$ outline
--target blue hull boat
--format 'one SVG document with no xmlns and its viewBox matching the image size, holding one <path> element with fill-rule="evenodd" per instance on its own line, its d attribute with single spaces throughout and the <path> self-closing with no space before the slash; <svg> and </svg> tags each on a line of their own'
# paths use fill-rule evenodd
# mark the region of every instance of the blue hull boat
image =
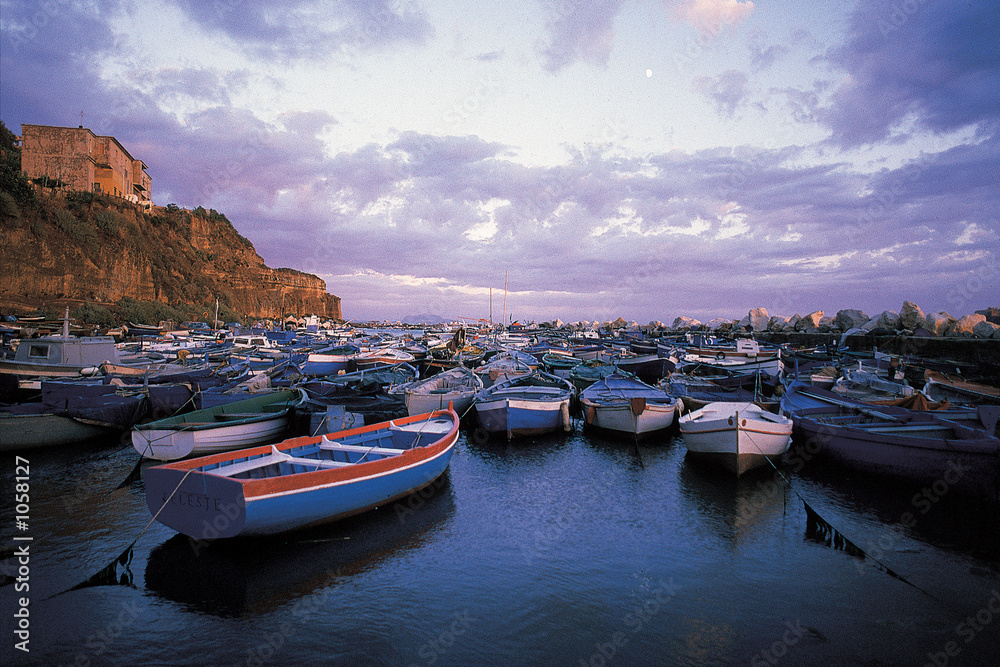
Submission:
<svg viewBox="0 0 1000 667">
<path fill-rule="evenodd" d="M 402 498 L 429 485 L 447 470 L 458 436 L 459 418 L 452 408 L 324 435 L 290 439 L 278 444 L 224 453 L 148 468 L 144 474 L 147 504 L 156 521 L 198 540 L 279 534 L 342 519 Z"/>
</svg>

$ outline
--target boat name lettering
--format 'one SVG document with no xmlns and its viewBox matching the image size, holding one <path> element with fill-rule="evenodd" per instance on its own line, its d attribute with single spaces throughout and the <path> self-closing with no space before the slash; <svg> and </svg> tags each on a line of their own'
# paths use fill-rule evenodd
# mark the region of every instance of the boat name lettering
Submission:
<svg viewBox="0 0 1000 667">
<path fill-rule="evenodd" d="M 163 500 L 166 504 L 169 498 L 170 503 L 180 506 L 184 506 L 218 512 L 222 511 L 221 498 L 206 495 L 187 492 L 177 492 L 171 499 L 168 493 L 164 493 Z"/>
</svg>

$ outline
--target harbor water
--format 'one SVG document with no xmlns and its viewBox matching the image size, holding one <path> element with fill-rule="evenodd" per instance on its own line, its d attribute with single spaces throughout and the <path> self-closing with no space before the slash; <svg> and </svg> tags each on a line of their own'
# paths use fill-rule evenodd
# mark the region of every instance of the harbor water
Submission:
<svg viewBox="0 0 1000 667">
<path fill-rule="evenodd" d="M 151 520 L 141 482 L 115 489 L 135 464 L 135 451 L 116 442 L 26 452 L 26 471 L 8 454 L 3 466 L 2 526 L 7 549 L 2 572 L 15 580 L 0 588 L 4 632 L 0 662 L 5 665 L 561 665 L 994 665 L 1000 663 L 1000 521 L 996 508 L 949 494 L 947 479 L 924 490 L 852 473 L 806 457 L 780 467 L 791 488 L 771 468 L 737 479 L 689 460 L 677 431 L 639 443 L 596 436 L 577 422 L 572 433 L 515 440 L 486 440 L 464 430 L 447 473 L 431 488 L 393 505 L 312 531 L 269 540 L 196 543 Z M 68 590 L 107 566 L 135 540 L 131 564 L 115 563 L 111 578 L 123 583 Z M 805 502 L 837 533 L 818 533 L 807 521 Z M 27 508 L 13 503 L 18 476 L 30 478 Z M 844 548 L 844 537 L 868 555 Z"/>
</svg>

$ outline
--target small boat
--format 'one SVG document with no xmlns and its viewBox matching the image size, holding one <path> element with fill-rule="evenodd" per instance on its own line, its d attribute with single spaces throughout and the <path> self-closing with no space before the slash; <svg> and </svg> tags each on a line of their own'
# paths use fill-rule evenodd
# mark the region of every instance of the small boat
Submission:
<svg viewBox="0 0 1000 667">
<path fill-rule="evenodd" d="M 67 378 L 99 374 L 99 367 L 103 362 L 119 363 L 119 351 L 113 338 L 106 336 L 77 337 L 71 336 L 67 309 L 63 325 L 62 336 L 53 335 L 19 341 L 13 359 L 0 359 L 0 374 L 7 374 L 23 378 Z"/>
<path fill-rule="evenodd" d="M 486 363 L 474 370 L 485 388 L 513 377 L 529 374 L 537 368 L 538 362 L 530 355 L 513 351 L 504 351 L 495 355 Z"/>
<path fill-rule="evenodd" d="M 719 383 L 729 379 L 722 376 L 702 377 L 685 373 L 673 373 L 660 382 L 658 386 L 669 394 L 683 401 L 685 410 L 693 411 L 715 402 L 752 402 L 772 412 L 777 412 L 780 406 L 778 398 L 769 398 L 756 389 L 747 389 L 740 385 L 724 386 Z"/>
<path fill-rule="evenodd" d="M 568 379 L 572 370 L 584 361 L 578 358 L 564 352 L 547 352 L 540 358 L 543 366 L 546 371 L 554 375 Z"/>
<path fill-rule="evenodd" d="M 623 373 L 617 367 L 610 363 L 596 359 L 586 360 L 572 368 L 567 379 L 569 380 L 579 394 L 596 381 L 605 376 L 617 373 Z"/>
<path fill-rule="evenodd" d="M 0 452 L 23 451 L 47 446 L 75 444 L 114 434 L 113 429 L 55 412 L 51 408 L 40 403 L 27 403 L 5 408 L 0 412 Z"/>
<path fill-rule="evenodd" d="M 0 407 L 0 451 L 19 451 L 48 446 L 74 444 L 102 437 L 117 443 L 119 434 L 127 430 L 147 413 L 148 403 L 146 394 L 140 391 L 132 391 L 112 385 L 43 381 L 41 385 L 41 401 Z"/>
<path fill-rule="evenodd" d="M 458 436 L 459 418 L 452 408 L 325 435 L 294 438 L 280 443 L 151 467 L 144 471 L 147 507 L 159 522 L 190 537 L 205 540 L 243 536 L 272 535 L 331 522 L 378 507 L 426 487 L 447 470 Z"/>
<path fill-rule="evenodd" d="M 515 435 L 532 435 L 552 432 L 561 428 L 567 431 L 573 429 L 569 414 L 569 404 L 573 391 L 572 385 L 565 379 L 540 371 L 535 371 L 529 374 L 516 376 L 495 384 L 479 392 L 474 399 L 480 424 L 488 433 L 506 433 L 508 440 Z"/>
<path fill-rule="evenodd" d="M 390 388 L 388 394 L 402 396 L 409 415 L 415 415 L 446 408 L 451 403 L 459 415 L 463 415 L 470 407 L 476 394 L 483 389 L 482 380 L 469 369 L 461 366 L 449 370 L 440 372 L 426 379 L 413 381 Z"/>
<path fill-rule="evenodd" d="M 308 354 L 302 369 L 304 375 L 312 376 L 335 375 L 342 372 L 351 372 L 357 369 L 356 357 L 360 350 L 356 345 L 348 344 L 349 345 L 330 346 Z"/>
<path fill-rule="evenodd" d="M 132 430 L 132 444 L 139 453 L 148 458 L 165 461 L 254 446 L 278 440 L 288 426 L 292 408 L 304 402 L 308 396 L 302 389 L 262 393 L 258 396 L 214 406 L 136 426 Z"/>
<path fill-rule="evenodd" d="M 678 402 L 674 397 L 631 376 L 616 373 L 604 377 L 587 387 L 580 395 L 580 401 L 587 425 L 613 432 L 635 436 L 640 436 L 664 430 L 673 424 Z"/>
<path fill-rule="evenodd" d="M 894 406 L 868 406 L 851 403 L 846 399 L 829 399 L 819 390 L 793 382 L 782 400 L 782 412 L 793 417 L 796 431 L 806 444 L 806 451 L 812 455 L 826 458 L 864 473 L 887 476 L 917 484 L 941 486 L 958 494 L 978 497 L 1000 503 L 1000 439 L 982 430 L 938 417 L 932 412 L 913 411 Z"/>
<path fill-rule="evenodd" d="M 692 456 L 718 461 L 723 467 L 739 476 L 754 468 L 764 464 L 766 460 L 778 458 L 787 450 L 792 437 L 793 421 L 788 417 L 771 413 L 752 403 L 728 402 L 714 402 L 696 411 L 681 415 L 678 421 L 679 428 L 688 451 Z"/>
<path fill-rule="evenodd" d="M 416 361 L 414 355 L 401 349 L 393 348 L 380 348 L 365 352 L 361 352 L 355 356 L 355 362 L 359 369 L 367 369 L 379 366 L 393 365 L 401 363 L 408 363 Z"/>
</svg>

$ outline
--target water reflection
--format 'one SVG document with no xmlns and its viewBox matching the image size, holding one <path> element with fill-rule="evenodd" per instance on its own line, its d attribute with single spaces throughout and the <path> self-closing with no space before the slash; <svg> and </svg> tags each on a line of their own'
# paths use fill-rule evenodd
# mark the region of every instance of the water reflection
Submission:
<svg viewBox="0 0 1000 667">
<path fill-rule="evenodd" d="M 149 556 L 145 573 L 146 588 L 163 598 L 184 604 L 199 611 L 220 616 L 242 616 L 262 614 L 332 585 L 339 579 L 369 571 L 427 544 L 435 533 L 444 527 L 455 512 L 454 496 L 450 478 L 447 472 L 438 482 L 423 491 L 385 507 L 323 527 L 292 534 L 286 538 L 223 541 L 200 544 L 186 536 L 178 534 L 156 547 Z"/>
<path fill-rule="evenodd" d="M 703 523 L 727 545 L 737 551 L 743 543 L 759 539 L 766 533 L 774 532 L 774 522 L 783 515 L 791 492 L 772 469 L 758 469 L 739 477 L 702 461 L 686 456 L 678 472 L 681 502 L 695 511 Z"/>
<path fill-rule="evenodd" d="M 995 505 L 989 502 L 952 493 L 942 478 L 941 484 L 926 486 L 863 473 L 824 461 L 807 464 L 796 476 L 804 484 L 808 484 L 813 495 L 824 497 L 828 503 L 845 513 L 869 517 L 872 521 L 898 529 L 899 533 L 933 546 L 990 560 L 1000 559 L 1000 516 Z"/>
</svg>

